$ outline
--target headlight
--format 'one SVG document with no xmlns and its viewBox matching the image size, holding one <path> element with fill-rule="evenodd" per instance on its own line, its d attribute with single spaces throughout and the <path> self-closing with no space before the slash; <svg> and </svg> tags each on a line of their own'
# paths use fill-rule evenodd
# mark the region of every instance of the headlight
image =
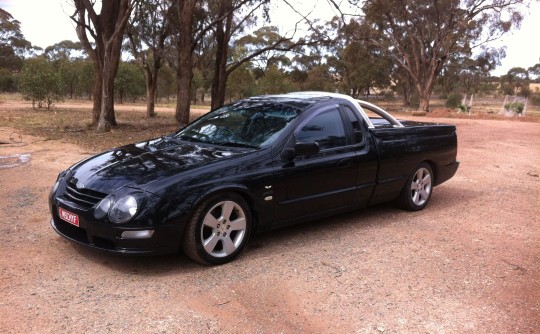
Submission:
<svg viewBox="0 0 540 334">
<path fill-rule="evenodd" d="M 124 223 L 128 221 L 137 213 L 138 205 L 136 198 L 133 196 L 129 195 L 121 198 L 115 203 L 109 213 L 109 219 L 114 223 Z"/>
<path fill-rule="evenodd" d="M 94 212 L 94 214 L 95 218 L 100 219 L 106 216 L 110 209 L 112 204 L 112 200 L 108 197 L 107 197 L 102 200 L 99 203 Z"/>
</svg>

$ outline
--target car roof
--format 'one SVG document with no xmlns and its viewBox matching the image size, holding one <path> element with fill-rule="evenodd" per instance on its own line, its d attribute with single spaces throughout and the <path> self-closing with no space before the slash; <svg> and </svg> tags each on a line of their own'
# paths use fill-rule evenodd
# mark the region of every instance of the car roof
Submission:
<svg viewBox="0 0 540 334">
<path fill-rule="evenodd" d="M 321 92 L 292 92 L 294 93 L 271 95 L 266 95 L 250 97 L 241 101 L 257 102 L 262 103 L 276 104 L 274 103 L 290 106 L 303 111 L 307 109 L 313 105 L 324 101 L 328 101 L 337 98 L 341 98 L 340 94 L 329 93 Z"/>
</svg>

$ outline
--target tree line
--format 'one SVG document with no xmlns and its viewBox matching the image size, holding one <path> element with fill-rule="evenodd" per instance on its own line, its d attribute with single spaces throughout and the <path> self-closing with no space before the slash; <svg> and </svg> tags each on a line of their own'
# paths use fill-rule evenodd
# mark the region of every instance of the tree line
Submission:
<svg viewBox="0 0 540 334">
<path fill-rule="evenodd" d="M 429 101 L 434 92 L 447 96 L 453 93 L 487 93 L 495 91 L 534 95 L 529 88 L 529 82 L 540 80 L 540 63 L 528 68 L 514 68 L 498 79 L 490 75 L 505 54 L 505 50 L 490 47 L 490 43 L 521 23 L 523 10 L 529 1 L 522 0 L 430 0 L 408 1 L 384 0 L 349 1 L 348 9 L 355 9 L 359 15 L 350 15 L 334 0 L 326 0 L 339 14 L 327 23 L 315 20 L 297 10 L 291 0 L 121 0 L 115 1 L 67 0 L 73 7 L 72 17 L 79 41 L 62 41 L 43 50 L 33 47 L 20 32 L 20 23 L 0 8 L 0 90 L 20 90 L 39 106 L 46 106 L 65 97 L 85 97 L 93 100 L 93 123 L 99 131 L 106 131 L 117 124 L 113 104 L 129 99 L 146 98 L 148 118 L 155 115 L 155 102 L 159 97 L 176 101 L 175 120 L 182 125 L 188 122 L 191 103 L 208 101 L 214 109 L 230 100 L 257 94 L 268 94 L 299 90 L 339 91 L 354 96 L 374 94 L 400 95 L 406 105 L 429 111 Z M 279 2 L 300 16 L 292 32 L 284 33 L 270 23 L 270 4 Z M 308 31 L 301 36 L 296 31 L 301 26 Z"/>
</svg>

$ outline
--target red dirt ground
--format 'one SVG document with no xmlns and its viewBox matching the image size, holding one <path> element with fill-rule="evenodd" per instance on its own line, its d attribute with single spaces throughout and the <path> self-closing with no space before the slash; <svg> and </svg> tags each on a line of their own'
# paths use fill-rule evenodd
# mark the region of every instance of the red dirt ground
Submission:
<svg viewBox="0 0 540 334">
<path fill-rule="evenodd" d="M 475 119 L 435 119 L 458 126 L 460 169 L 454 178 L 435 189 L 430 205 L 421 212 L 404 212 L 389 204 L 255 236 L 241 256 L 232 263 L 217 267 L 202 267 L 181 255 L 141 258 L 113 256 L 74 245 L 59 236 L 50 228 L 47 201 L 49 191 L 58 173 L 91 153 L 75 145 L 28 135 L 21 137 L 25 146 L 0 144 L 0 156 L 29 153 L 31 161 L 18 167 L 0 169 L 0 242 L 2 246 L 0 263 L 0 333 L 113 332 L 152 333 L 479 333 L 538 333 L 540 326 L 540 123 Z M 4 123 L 0 128 L 0 134 L 9 136 L 14 130 Z"/>
</svg>

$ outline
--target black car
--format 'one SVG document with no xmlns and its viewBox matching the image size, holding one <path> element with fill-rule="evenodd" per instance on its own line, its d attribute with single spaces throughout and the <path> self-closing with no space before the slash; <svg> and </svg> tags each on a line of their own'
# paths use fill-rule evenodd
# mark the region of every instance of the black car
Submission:
<svg viewBox="0 0 540 334">
<path fill-rule="evenodd" d="M 252 233 L 319 218 L 392 200 L 407 210 L 421 210 L 429 203 L 433 187 L 451 178 L 458 169 L 456 129 L 450 125 L 398 121 L 383 110 L 371 104 L 338 94 L 310 92 L 248 98 L 212 111 L 171 135 L 113 149 L 81 161 L 60 174 L 50 194 L 51 225 L 59 234 L 77 243 L 112 252 L 135 254 L 157 254 L 177 252 L 181 249 L 194 260 L 204 264 L 220 264 L 230 261 L 239 254 Z M 366 110 L 378 116 L 369 118 Z"/>
</svg>

